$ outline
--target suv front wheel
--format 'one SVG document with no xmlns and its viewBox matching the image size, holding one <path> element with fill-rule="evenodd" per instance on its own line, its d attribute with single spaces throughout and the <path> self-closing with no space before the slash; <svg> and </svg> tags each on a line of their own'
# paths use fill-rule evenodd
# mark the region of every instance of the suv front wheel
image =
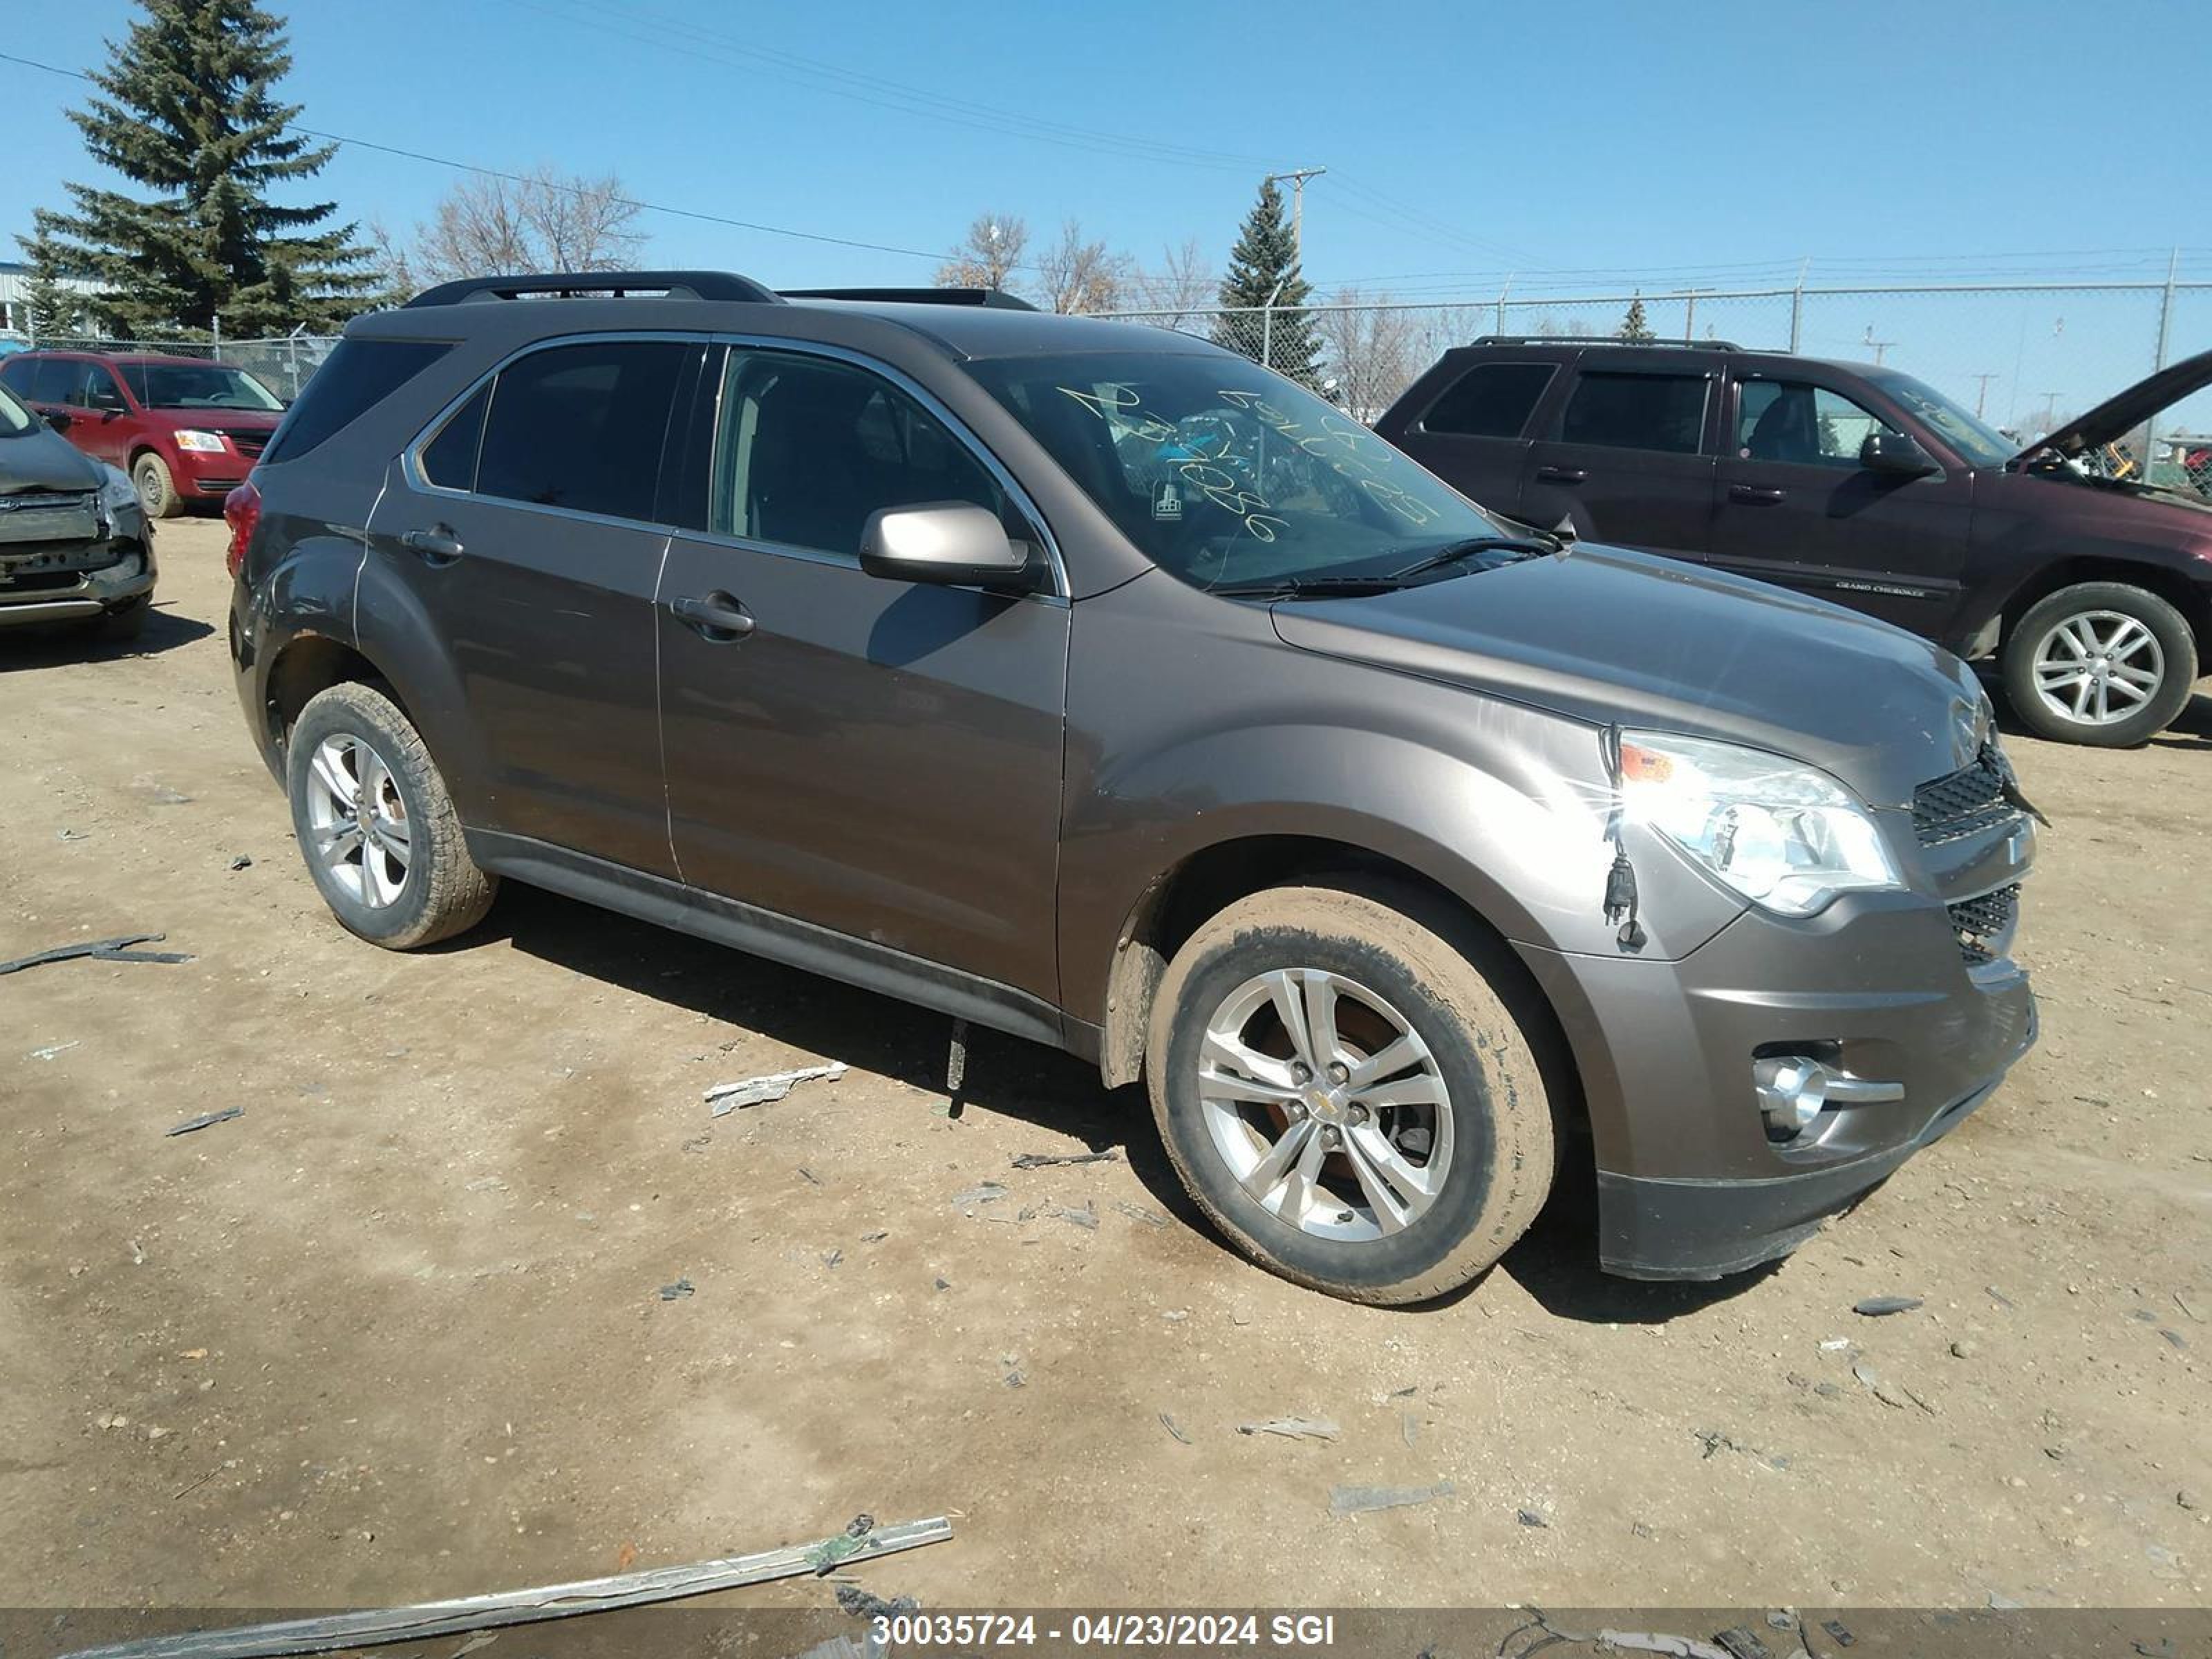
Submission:
<svg viewBox="0 0 2212 1659">
<path fill-rule="evenodd" d="M 287 780 L 295 835 L 313 879 L 332 912 L 349 932 L 390 950 L 409 949 L 463 933 L 483 916 L 495 896 L 495 881 L 473 864 L 448 793 L 418 733 L 393 701 L 369 684 L 342 682 L 315 695 L 305 705 L 287 741 Z"/>
<path fill-rule="evenodd" d="M 2008 697 L 2023 723 L 2039 737 L 2096 746 L 2124 747 L 2141 744 L 2166 728 L 2190 701 L 2198 668 L 2194 639 L 2186 620 L 2164 599 L 2129 583 L 2087 582 L 2061 589 L 2033 605 L 2011 629 L 2000 662 Z"/>
<path fill-rule="evenodd" d="M 1455 1288 L 1492 1266 L 1533 1222 L 1550 1190 L 1554 1157 L 1552 1111 L 1527 1036 L 1497 988 L 1510 968 L 1499 962 L 1487 978 L 1449 939 L 1462 931 L 1439 914 L 1434 927 L 1414 917 L 1431 908 L 1419 893 L 1297 886 L 1267 890 L 1236 902 L 1205 924 L 1176 956 L 1157 993 L 1146 1060 L 1152 1104 L 1170 1158 L 1196 1201 L 1224 1233 L 1260 1264 L 1299 1283 L 1350 1299 L 1385 1304 L 1423 1301 Z"/>
</svg>

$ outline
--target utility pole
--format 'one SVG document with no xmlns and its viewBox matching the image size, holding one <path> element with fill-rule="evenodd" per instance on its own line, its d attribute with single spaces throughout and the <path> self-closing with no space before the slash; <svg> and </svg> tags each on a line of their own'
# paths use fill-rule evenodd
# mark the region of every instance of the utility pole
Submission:
<svg viewBox="0 0 2212 1659">
<path fill-rule="evenodd" d="M 1977 418 L 1984 418 L 1986 390 L 1988 383 L 1997 376 L 1992 373 L 1983 373 L 1972 376 L 1978 380 L 1978 392 L 1976 411 Z"/>
<path fill-rule="evenodd" d="M 1291 170 L 1267 175 L 1264 182 L 1276 182 L 1285 179 L 1293 180 L 1294 186 L 1293 228 L 1294 252 L 1302 267 L 1302 220 L 1304 189 L 1308 179 L 1325 173 L 1328 170 L 1324 166 Z"/>
<path fill-rule="evenodd" d="M 1878 341 L 1874 337 L 1874 325 L 1869 323 L 1865 331 L 1863 343 L 1874 349 L 1874 363 L 1877 366 L 1882 365 L 1886 350 L 1896 342 L 1885 340 Z"/>
<path fill-rule="evenodd" d="M 2059 393 L 2055 391 L 2045 392 L 2046 403 L 2042 422 L 2043 434 L 2047 435 L 2055 422 L 2055 408 L 2056 399 Z"/>
</svg>

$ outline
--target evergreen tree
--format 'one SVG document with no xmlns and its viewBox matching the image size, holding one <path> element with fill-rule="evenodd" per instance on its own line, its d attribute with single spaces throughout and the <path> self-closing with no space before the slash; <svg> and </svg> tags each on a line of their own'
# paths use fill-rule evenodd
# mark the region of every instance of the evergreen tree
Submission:
<svg viewBox="0 0 2212 1659">
<path fill-rule="evenodd" d="M 1220 306 L 1244 312 L 1216 319 L 1215 341 L 1309 386 L 1317 383 L 1321 349 L 1310 314 L 1302 309 L 1312 293 L 1300 271 L 1297 251 L 1283 196 L 1275 181 L 1263 180 L 1256 204 L 1245 218 L 1220 288 Z M 1273 307 L 1271 319 L 1256 309 L 1268 306 L 1272 297 Z"/>
<path fill-rule="evenodd" d="M 49 239 L 40 233 L 21 240 L 27 260 L 23 307 L 23 328 L 35 343 L 85 332 L 84 295 L 62 283 L 56 272 L 54 250 Z"/>
<path fill-rule="evenodd" d="M 1650 343 L 1656 337 L 1649 325 L 1644 306 L 1638 291 L 1632 298 L 1622 324 L 1620 337 L 1622 341 L 1631 343 Z"/>
<path fill-rule="evenodd" d="M 267 199 L 271 186 L 313 176 L 336 149 L 288 130 L 301 106 L 278 102 L 273 89 L 292 65 L 281 21 L 252 0 L 139 0 L 145 14 L 91 78 L 101 92 L 72 116 L 93 158 L 150 194 L 140 196 L 70 182 L 71 211 L 38 210 L 26 250 L 43 240 L 58 274 L 88 279 L 98 288 L 85 307 L 104 331 L 128 338 L 211 331 L 235 337 L 287 332 L 297 325 L 327 332 L 362 308 L 377 284 L 349 225 L 328 226 L 333 203 L 280 207 Z"/>
</svg>

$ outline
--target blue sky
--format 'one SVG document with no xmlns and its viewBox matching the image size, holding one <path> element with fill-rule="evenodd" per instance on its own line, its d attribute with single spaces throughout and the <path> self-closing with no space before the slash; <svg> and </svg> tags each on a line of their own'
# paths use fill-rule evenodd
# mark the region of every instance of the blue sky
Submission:
<svg viewBox="0 0 2212 1659">
<path fill-rule="evenodd" d="M 1407 297 L 1494 293 L 1509 272 L 1519 294 L 1789 281 L 1808 256 L 1814 282 L 2011 274 L 2067 278 L 2163 277 L 2168 247 L 2185 243 L 2184 273 L 2212 277 L 2198 173 L 2212 149 L 2211 40 L 2201 8 L 2146 0 L 2101 15 L 2073 5 L 1762 4 L 1334 4 L 941 7 L 853 0 L 837 5 L 729 7 L 662 0 L 319 0 L 289 7 L 297 67 L 288 86 L 308 125 L 486 166 L 617 173 L 634 196 L 683 209 L 936 253 L 983 208 L 1024 215 L 1037 234 L 1070 216 L 1147 265 L 1190 236 L 1218 263 L 1269 166 L 1327 165 L 1306 198 L 1306 272 L 1326 289 L 1346 283 Z M 738 268 L 775 284 L 927 280 L 932 261 L 648 214 L 656 261 Z M 0 240 L 88 167 L 65 110 L 83 86 L 1 62 L 9 162 L 0 173 Z M 404 228 L 425 214 L 455 175 L 432 164 L 347 147 L 320 180 L 348 216 Z M 74 68 L 94 64 L 132 13 L 124 0 L 15 6 L 0 49 Z M 2017 380 L 2015 398 L 2040 398 L 2008 318 L 1972 362 Z M 918 114 L 905 88 L 958 103 Z M 1862 332 L 1838 320 L 1832 350 Z"/>
</svg>

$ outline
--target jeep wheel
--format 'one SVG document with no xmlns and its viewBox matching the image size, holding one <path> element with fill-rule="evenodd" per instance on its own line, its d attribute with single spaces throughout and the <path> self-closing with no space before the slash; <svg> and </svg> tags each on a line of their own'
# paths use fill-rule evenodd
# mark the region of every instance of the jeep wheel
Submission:
<svg viewBox="0 0 2212 1659">
<path fill-rule="evenodd" d="M 472 863 L 448 793 L 419 735 L 392 701 L 369 685 L 347 682 L 325 690 L 308 701 L 289 734 L 287 754 L 288 784 L 296 836 L 311 874 L 332 912 L 349 930 L 372 942 L 396 951 L 429 944 L 464 931 L 483 917 L 495 893 L 495 883 Z"/>
<path fill-rule="evenodd" d="M 1459 1285 L 1492 1265 L 1532 1223 L 1551 1188 L 1554 1139 L 1547 1091 L 1525 1033 L 1492 982 L 1511 970 L 1500 962 L 1488 978 L 1446 936 L 1460 931 L 1441 915 L 1435 928 L 1413 917 L 1428 908 L 1419 894 L 1390 894 L 1403 908 L 1359 890 L 1304 886 L 1268 890 L 1237 902 L 1204 925 L 1175 957 L 1158 991 L 1147 1041 L 1150 1099 L 1169 1154 L 1195 1200 L 1228 1237 L 1261 1264 L 1293 1280 L 1351 1300 L 1389 1304 L 1424 1301 Z"/>
<path fill-rule="evenodd" d="M 2125 747 L 2142 743 L 2168 726 L 2189 702 L 2197 672 L 2195 641 L 2185 619 L 2162 598 L 2130 584 L 2091 582 L 2064 588 L 2039 601 L 2013 626 L 2002 657 L 2002 678 L 2010 702 L 2025 725 L 2044 738 L 2097 746 Z"/>
<path fill-rule="evenodd" d="M 132 465 L 131 477 L 143 512 L 149 519 L 165 520 L 175 517 L 181 509 L 181 503 L 167 465 L 159 455 L 149 453 L 141 456 Z"/>
</svg>

